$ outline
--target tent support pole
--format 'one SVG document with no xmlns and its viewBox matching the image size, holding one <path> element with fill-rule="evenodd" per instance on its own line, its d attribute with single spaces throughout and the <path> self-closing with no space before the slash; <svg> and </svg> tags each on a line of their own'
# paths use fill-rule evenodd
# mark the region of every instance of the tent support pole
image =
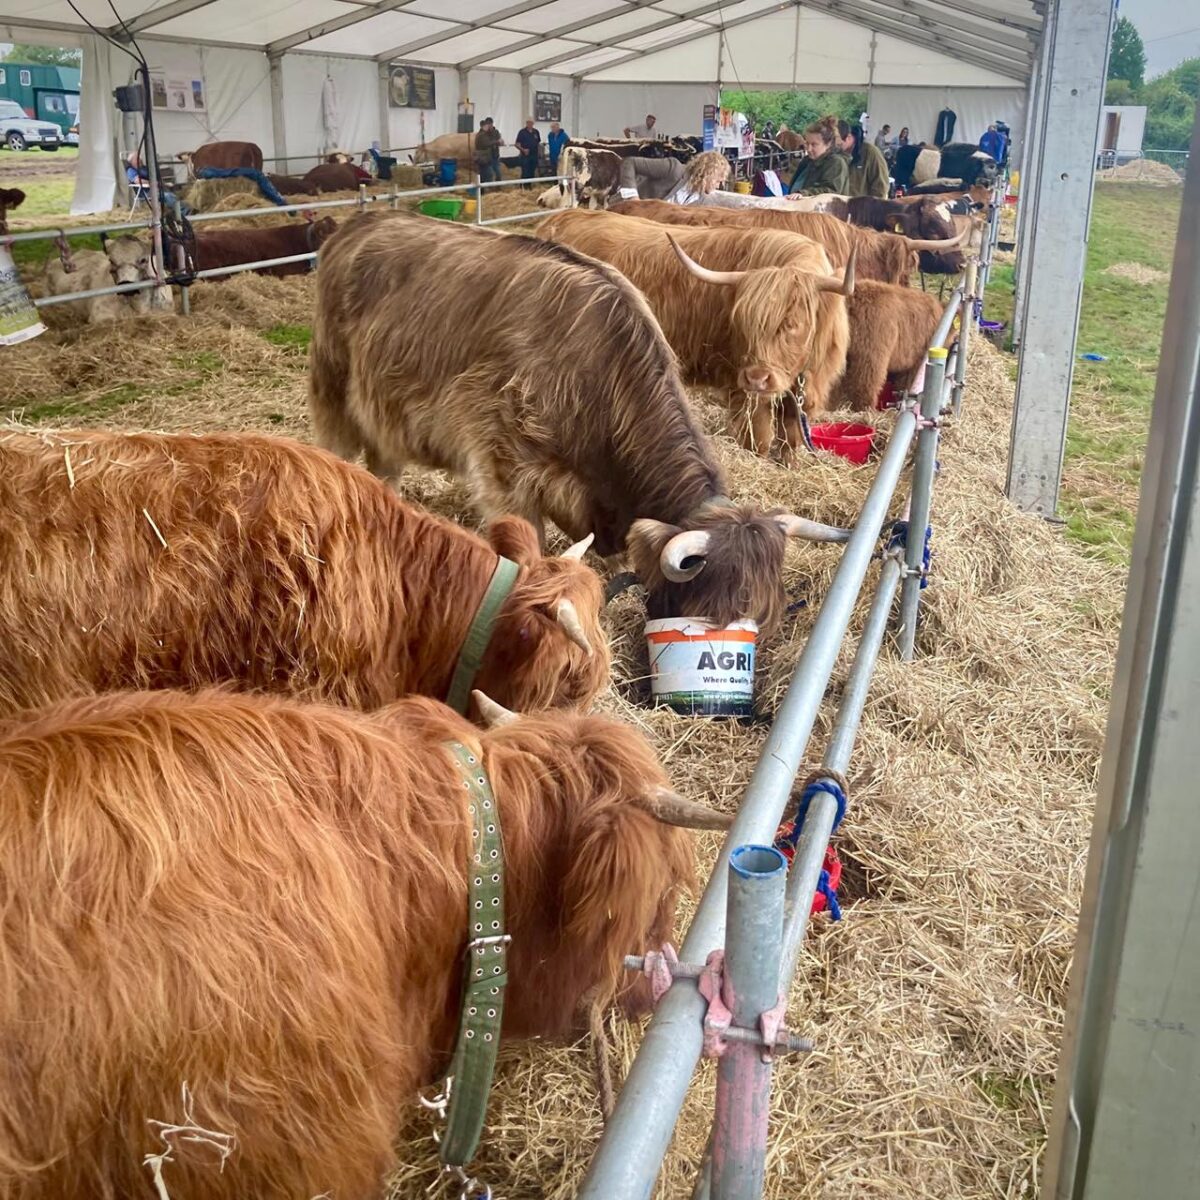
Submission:
<svg viewBox="0 0 1200 1200">
<path fill-rule="evenodd" d="M 291 174 L 290 163 L 287 156 L 287 146 L 284 103 L 282 56 L 274 53 L 268 58 L 269 68 L 270 99 L 275 162 L 282 162 L 281 170 L 283 174 Z"/>
<path fill-rule="evenodd" d="M 1038 116 L 1037 181 L 1029 223 L 1026 305 L 1020 332 L 1020 349 L 1006 493 L 1021 509 L 1048 517 L 1055 515 L 1065 445 L 1093 183 L 1095 149 L 1113 18 L 1112 0 L 1048 0 L 1044 37 L 1048 42 L 1042 86 L 1046 97 Z"/>
</svg>

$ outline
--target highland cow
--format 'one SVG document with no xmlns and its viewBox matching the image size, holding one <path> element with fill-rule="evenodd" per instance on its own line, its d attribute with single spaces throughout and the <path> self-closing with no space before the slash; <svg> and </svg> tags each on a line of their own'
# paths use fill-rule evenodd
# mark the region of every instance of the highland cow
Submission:
<svg viewBox="0 0 1200 1200">
<path fill-rule="evenodd" d="M 731 431 L 749 448 L 765 456 L 780 439 L 787 459 L 803 448 L 798 405 L 792 393 L 803 375 L 803 407 L 810 416 L 823 411 L 844 363 L 849 334 L 843 297 L 854 290 L 854 265 L 849 261 L 841 276 L 832 275 L 828 256 L 814 240 L 793 233 L 752 228 L 675 228 L 669 235 L 659 223 L 614 214 L 573 211 L 552 215 L 539 225 L 538 236 L 570 246 L 619 269 L 644 292 L 689 380 L 721 389 L 730 418 Z"/>
<path fill-rule="evenodd" d="M 369 710 L 411 693 L 443 698 L 500 554 L 518 563 L 521 572 L 498 615 L 475 679 L 495 696 L 525 708 L 586 705 L 608 681 L 608 651 L 598 620 L 602 589 L 594 573 L 573 557 L 542 558 L 535 531 L 517 517 L 496 520 L 484 539 L 409 505 L 371 475 L 317 449 L 259 435 L 172 435 L 83 432 L 62 435 L 11 433 L 0 436 L 0 563 L 0 714 L 94 691 L 232 684 L 240 688 L 311 696 Z"/>
<path fill-rule="evenodd" d="M 468 926 L 473 825 L 464 780 L 448 742 L 480 757 L 494 790 L 503 840 L 508 968 L 502 1031 L 506 1038 L 563 1037 L 575 1031 L 582 1001 L 607 1003 L 629 992 L 622 959 L 670 937 L 677 895 L 690 882 L 693 851 L 680 825 L 726 826 L 729 820 L 674 795 L 642 734 L 605 718 L 558 713 L 524 718 L 482 732 L 435 701 L 412 699 L 366 714 L 279 698 L 212 692 L 127 693 L 67 702 L 0 722 L 0 785 L 7 810 L 0 850 L 0 900 L 7 916 L 0 937 L 0 1193 L 10 1200 L 154 1196 L 147 1156 L 168 1151 L 158 1164 L 165 1193 L 180 1200 L 376 1199 L 383 1195 L 403 1112 L 447 1067 L 457 1029 L 464 951 L 480 925 Z"/>
<path fill-rule="evenodd" d="M 370 468 L 391 476 L 413 461 L 466 476 L 483 513 L 518 512 L 539 526 L 547 517 L 574 539 L 595 532 L 597 552 L 608 557 L 627 549 L 648 593 L 651 616 L 694 615 L 720 622 L 746 616 L 770 632 L 786 604 L 780 577 L 787 536 L 842 541 L 846 533 L 787 513 L 731 504 L 724 475 L 689 406 L 674 356 L 640 292 L 618 272 L 565 246 L 403 214 L 365 213 L 344 223 L 323 249 L 310 360 L 310 403 L 317 440 L 349 458 L 364 450 Z M 470 336 L 447 336 L 451 329 L 471 330 Z"/>
</svg>

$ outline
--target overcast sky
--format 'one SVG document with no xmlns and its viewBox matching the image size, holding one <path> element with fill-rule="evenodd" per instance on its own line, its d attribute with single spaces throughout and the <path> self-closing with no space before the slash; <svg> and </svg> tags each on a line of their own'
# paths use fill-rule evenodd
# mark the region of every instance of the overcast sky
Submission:
<svg viewBox="0 0 1200 1200">
<path fill-rule="evenodd" d="M 1120 0 L 1119 11 L 1136 25 L 1145 45 L 1147 60 L 1147 77 L 1158 75 L 1190 57 L 1200 57 L 1200 6 L 1187 0 Z"/>
</svg>

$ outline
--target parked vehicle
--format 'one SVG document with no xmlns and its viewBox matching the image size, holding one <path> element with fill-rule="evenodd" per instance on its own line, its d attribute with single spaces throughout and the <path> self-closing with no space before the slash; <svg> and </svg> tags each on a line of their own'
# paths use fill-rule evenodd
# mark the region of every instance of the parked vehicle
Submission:
<svg viewBox="0 0 1200 1200">
<path fill-rule="evenodd" d="M 66 145 L 78 147 L 80 143 L 79 130 L 79 125 L 77 120 L 76 123 L 69 127 L 66 134 Z"/>
<path fill-rule="evenodd" d="M 72 125 L 78 123 L 81 73 L 78 68 L 54 65 L 5 62 L 0 64 L 0 101 L 7 100 L 16 102 L 27 116 L 43 126 L 52 124 L 58 127 L 60 144 L 66 141 L 67 132 Z"/>
<path fill-rule="evenodd" d="M 10 100 L 0 100 L 0 132 L 3 138 L 3 144 L 12 151 L 22 151 L 28 148 L 39 148 L 49 151 L 57 151 L 62 143 L 63 133 L 59 126 L 29 118 L 19 104 Z"/>
</svg>

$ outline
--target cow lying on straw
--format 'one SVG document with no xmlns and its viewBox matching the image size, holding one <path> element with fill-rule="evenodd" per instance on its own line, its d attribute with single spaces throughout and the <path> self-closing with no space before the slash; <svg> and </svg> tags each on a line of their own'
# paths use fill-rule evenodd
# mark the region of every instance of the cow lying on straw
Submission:
<svg viewBox="0 0 1200 1200">
<path fill-rule="evenodd" d="M 538 234 L 611 264 L 642 289 L 690 380 L 723 389 L 734 435 L 755 452 L 767 455 L 778 438 L 789 455 L 803 447 L 796 401 L 785 399 L 804 375 L 804 409 L 810 414 L 822 412 L 844 366 L 849 334 L 844 297 L 854 290 L 854 266 L 849 262 L 842 277 L 833 276 L 828 258 L 816 241 L 790 233 L 746 228 L 676 228 L 669 234 L 659 223 L 613 214 L 577 211 L 554 214 L 539 225 Z"/>
<path fill-rule="evenodd" d="M 371 709 L 413 692 L 443 698 L 500 553 L 519 564 L 520 575 L 500 610 L 476 679 L 500 698 L 530 708 L 587 704 L 608 681 L 608 652 L 599 622 L 600 580 L 579 561 L 582 545 L 562 558 L 541 558 L 536 532 L 518 518 L 498 519 L 484 539 L 403 502 L 378 479 L 322 451 L 280 439 L 247 435 L 192 436 L 83 432 L 63 435 L 0 435 L 0 562 L 5 563 L 0 604 L 0 714 L 96 690 L 233 683 L 243 688 L 314 695 L 341 704 Z"/>
<path fill-rule="evenodd" d="M 456 741 L 481 759 L 495 794 L 503 845 L 509 951 L 503 1033 L 517 1039 L 571 1034 L 582 1000 L 608 1003 L 628 988 L 621 960 L 670 936 L 677 894 L 691 879 L 689 836 L 673 824 L 728 825 L 728 819 L 675 796 L 643 735 L 605 718 L 558 713 L 522 718 L 484 733 L 432 700 L 404 700 L 370 715 L 276 698 L 212 692 L 130 693 L 72 701 L 0 722 L 0 788 L 5 798 L 5 833 L 0 848 L 0 978 L 0 1193 L 10 1200 L 153 1196 L 152 1169 L 174 1200 L 372 1199 L 381 1196 L 403 1114 L 446 1066 L 456 1031 L 466 943 L 472 828 L 465 785 L 448 743 Z"/>
<path fill-rule="evenodd" d="M 64 295 L 148 280 L 153 277 L 149 249 L 141 240 L 130 235 L 104 239 L 104 251 L 80 250 L 47 261 L 45 280 L 47 295 Z M 126 293 L 111 294 L 68 302 L 61 306 L 90 324 L 121 320 L 155 311 L 173 311 L 170 287 L 163 286 Z"/>
<path fill-rule="evenodd" d="M 720 622 L 748 616 L 770 631 L 786 605 L 780 575 L 787 536 L 844 541 L 844 532 L 791 515 L 730 504 L 723 472 L 692 414 L 671 350 L 641 294 L 619 273 L 564 246 L 402 214 L 367 213 L 345 222 L 323 248 L 310 359 L 311 412 L 318 441 L 349 458 L 365 450 L 369 466 L 380 474 L 396 474 L 412 460 L 466 477 L 484 513 L 519 512 L 538 525 L 547 517 L 575 539 L 595 530 L 596 549 L 605 556 L 627 550 L 648 592 L 651 616 L 698 615 Z"/>
</svg>

